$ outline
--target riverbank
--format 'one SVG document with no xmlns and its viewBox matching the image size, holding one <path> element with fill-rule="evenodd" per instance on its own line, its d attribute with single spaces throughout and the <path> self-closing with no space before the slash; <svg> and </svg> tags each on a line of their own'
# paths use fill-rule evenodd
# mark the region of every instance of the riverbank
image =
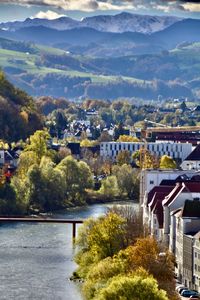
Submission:
<svg viewBox="0 0 200 300">
<path fill-rule="evenodd" d="M 0 227 L 0 233 L 1 237 L 0 244 L 0 263 L 2 272 L 0 272 L 0 291 L 2 300 L 12 299 L 19 300 L 58 300 L 82 300 L 79 284 L 69 280 L 71 276 L 77 267 L 73 259 L 75 253 L 75 249 L 72 240 L 71 232 L 72 228 L 70 224 L 26 224 L 22 222 L 17 224 L 5 224 Z M 105 213 L 110 208 L 117 204 L 121 206 L 130 205 L 136 209 L 139 207 L 136 203 L 129 202 L 118 202 L 103 204 L 85 205 L 87 206 L 73 208 L 66 211 L 61 211 L 51 215 L 50 217 L 72 219 L 86 219 L 89 217 L 97 217 Z"/>
</svg>

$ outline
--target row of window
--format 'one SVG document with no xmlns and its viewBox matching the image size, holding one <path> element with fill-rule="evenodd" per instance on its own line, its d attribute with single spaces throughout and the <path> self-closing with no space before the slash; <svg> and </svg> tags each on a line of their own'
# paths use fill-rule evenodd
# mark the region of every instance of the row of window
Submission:
<svg viewBox="0 0 200 300">
<path fill-rule="evenodd" d="M 175 153 L 167 151 L 159 151 L 155 154 L 159 156 L 166 155 L 168 155 L 174 158 L 182 158 L 182 153 Z M 112 150 L 106 151 L 105 155 L 115 157 L 113 156 L 117 156 L 120 151 L 124 151 L 122 150 L 118 149 L 120 150 Z M 101 154 L 102 156 L 103 154 L 103 153 Z"/>
<path fill-rule="evenodd" d="M 112 143 L 114 144 L 109 144 L 101 145 L 101 149 L 103 149 L 105 145 L 105 149 L 107 150 L 122 150 L 135 151 L 140 149 L 141 147 L 141 145 L 139 144 L 116 144 Z M 183 150 L 183 149 L 182 145 L 170 145 L 160 144 L 156 144 L 154 145 L 148 145 L 147 148 L 151 151 L 173 151 L 178 152 L 178 151 L 182 152 Z"/>
</svg>

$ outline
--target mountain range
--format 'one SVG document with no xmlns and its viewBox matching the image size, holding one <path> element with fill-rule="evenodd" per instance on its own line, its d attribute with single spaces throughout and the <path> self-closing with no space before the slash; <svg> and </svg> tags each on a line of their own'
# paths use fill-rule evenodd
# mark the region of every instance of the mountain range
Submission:
<svg viewBox="0 0 200 300">
<path fill-rule="evenodd" d="M 200 47 L 200 19 L 181 19 L 174 17 L 162 17 L 142 16 L 124 13 L 113 16 L 95 16 L 78 21 L 64 17 L 54 20 L 28 19 L 23 22 L 15 22 L 0 24 L 0 68 L 8 75 L 11 82 L 35 96 L 50 95 L 55 97 L 84 98 L 114 99 L 120 97 L 138 97 L 144 99 L 153 99 L 161 95 L 165 99 L 169 97 L 200 97 L 199 83 L 200 65 L 199 51 Z"/>
<path fill-rule="evenodd" d="M 20 22 L 6 23 L 10 25 L 5 29 L 0 29 L 0 37 L 17 41 L 31 42 L 50 46 L 62 49 L 73 54 L 83 55 L 95 57 L 114 57 L 132 55 L 155 54 L 166 50 L 170 50 L 174 48 L 179 44 L 186 42 L 196 42 L 200 41 L 200 20 L 192 19 L 186 19 L 180 20 L 173 17 L 154 17 L 162 21 L 162 26 L 166 20 L 173 20 L 173 24 L 159 31 L 153 32 L 150 34 L 134 31 L 128 31 L 128 27 L 126 27 L 126 22 L 122 22 L 123 18 L 125 20 L 131 16 L 139 19 L 140 16 L 124 13 L 114 16 L 99 16 L 84 19 L 85 23 L 83 24 L 91 25 L 91 27 L 80 27 L 80 26 L 70 29 L 60 30 L 50 27 L 52 26 L 61 24 L 65 24 L 66 18 L 62 18 L 54 20 L 27 19 L 26 21 Z M 115 20 L 117 25 L 116 24 L 115 30 L 120 23 L 123 23 L 123 32 L 108 32 L 109 26 L 107 27 L 107 31 L 98 30 L 92 27 L 95 24 L 99 29 L 100 19 L 104 20 L 105 19 L 104 26 L 111 19 Z M 142 16 L 138 24 L 146 24 L 141 26 L 140 31 L 144 31 L 147 30 L 147 24 L 152 24 L 150 16 Z M 74 26 L 74 22 L 78 22 L 71 19 L 67 18 L 67 22 Z"/>
<path fill-rule="evenodd" d="M 84 18 L 80 21 L 67 17 L 61 17 L 57 19 L 52 20 L 35 18 L 28 18 L 24 21 L 19 21 L 3 23 L 0 24 L 0 29 L 14 31 L 24 28 L 29 27 L 42 26 L 54 29 L 61 30 L 68 30 L 72 29 L 85 27 L 95 29 L 99 31 L 120 33 L 125 32 L 139 32 L 147 34 L 162 30 L 168 27 L 181 19 L 176 17 L 170 16 L 158 16 L 140 15 L 125 12 L 115 15 L 103 15 Z"/>
</svg>

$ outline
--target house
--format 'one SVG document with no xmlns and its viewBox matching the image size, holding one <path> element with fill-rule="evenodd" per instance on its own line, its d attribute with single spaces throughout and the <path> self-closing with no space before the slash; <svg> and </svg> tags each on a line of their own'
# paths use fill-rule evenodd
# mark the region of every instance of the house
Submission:
<svg viewBox="0 0 200 300">
<path fill-rule="evenodd" d="M 8 166 L 8 165 L 13 167 L 17 167 L 19 158 L 19 154 L 21 154 L 17 151 L 11 150 L 6 150 L 2 149 L 1 151 L 0 149 L 0 166 L 2 166 L 2 167 L 6 165 Z"/>
<path fill-rule="evenodd" d="M 194 270 L 193 275 L 194 289 L 200 292 L 200 231 L 199 231 L 194 235 L 193 250 L 193 262 Z"/>
<path fill-rule="evenodd" d="M 193 262 L 193 251 L 194 237 L 196 233 L 196 231 L 192 232 L 188 232 L 184 234 L 183 235 L 183 248 L 182 253 L 183 251 L 182 268 L 182 272 L 181 277 L 182 275 L 182 280 L 183 284 L 189 288 L 189 289 L 193 289 L 193 271 L 194 267 Z"/>
<path fill-rule="evenodd" d="M 159 186 L 163 180 L 166 180 L 165 185 L 171 181 L 170 185 L 172 183 L 171 179 L 172 180 L 180 180 L 178 181 L 188 180 L 194 176 L 200 175 L 200 173 L 195 170 L 187 170 L 187 171 L 175 169 L 143 169 L 145 170 L 141 170 L 140 181 L 140 203 L 144 208 L 143 203 L 147 203 L 147 198 L 148 194 L 155 186 Z"/>
<path fill-rule="evenodd" d="M 193 252 L 196 233 L 200 232 L 200 200 L 186 200 L 182 208 L 181 208 L 174 213 L 172 217 L 176 219 L 175 223 L 175 252 L 174 252 L 176 260 L 177 265 L 177 269 L 178 279 L 189 288 L 194 288 L 194 268 L 195 270 L 194 262 L 194 258 L 193 260 L 194 254 Z M 170 239 L 174 238 L 172 237 L 174 230 L 170 235 Z"/>
<path fill-rule="evenodd" d="M 157 240 L 165 242 L 166 246 L 170 246 L 170 250 L 174 252 L 174 240 L 172 239 L 170 244 L 169 234 L 172 230 L 175 237 L 174 228 L 174 220 L 171 220 L 171 213 L 182 207 L 187 199 L 193 200 L 194 199 L 200 198 L 200 181 L 197 181 L 197 177 L 178 176 L 175 180 L 166 180 L 162 181 L 160 185 L 153 187 L 144 199 L 143 205 L 143 222 L 148 225 L 150 230 L 151 234 L 155 236 Z"/>
<path fill-rule="evenodd" d="M 198 144 L 194 150 L 189 154 L 183 162 L 182 161 L 181 168 L 184 170 L 200 170 L 200 144 Z"/>
</svg>

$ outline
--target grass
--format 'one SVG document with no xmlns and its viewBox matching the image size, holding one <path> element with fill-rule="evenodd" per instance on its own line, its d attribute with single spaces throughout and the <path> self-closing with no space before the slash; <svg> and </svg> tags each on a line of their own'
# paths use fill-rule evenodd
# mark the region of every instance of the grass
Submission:
<svg viewBox="0 0 200 300">
<path fill-rule="evenodd" d="M 29 54 L 22 52 L 4 49 L 0 49 L 0 68 L 11 67 L 20 69 L 24 72 L 31 74 L 38 74 L 44 75 L 50 73 L 54 73 L 63 74 L 72 77 L 89 77 L 93 83 L 104 83 L 118 81 L 119 77 L 117 76 L 98 75 L 90 72 L 82 72 L 74 70 L 63 70 L 56 68 L 49 68 L 44 66 L 38 67 L 36 63 L 42 53 L 46 53 L 58 55 L 64 55 L 65 51 L 58 49 L 44 46 L 40 45 L 36 45 L 35 48 L 38 53 L 34 54 Z M 138 80 L 140 79 L 130 77 L 122 76 L 120 79 L 127 81 L 139 83 L 143 84 L 143 80 Z"/>
</svg>

